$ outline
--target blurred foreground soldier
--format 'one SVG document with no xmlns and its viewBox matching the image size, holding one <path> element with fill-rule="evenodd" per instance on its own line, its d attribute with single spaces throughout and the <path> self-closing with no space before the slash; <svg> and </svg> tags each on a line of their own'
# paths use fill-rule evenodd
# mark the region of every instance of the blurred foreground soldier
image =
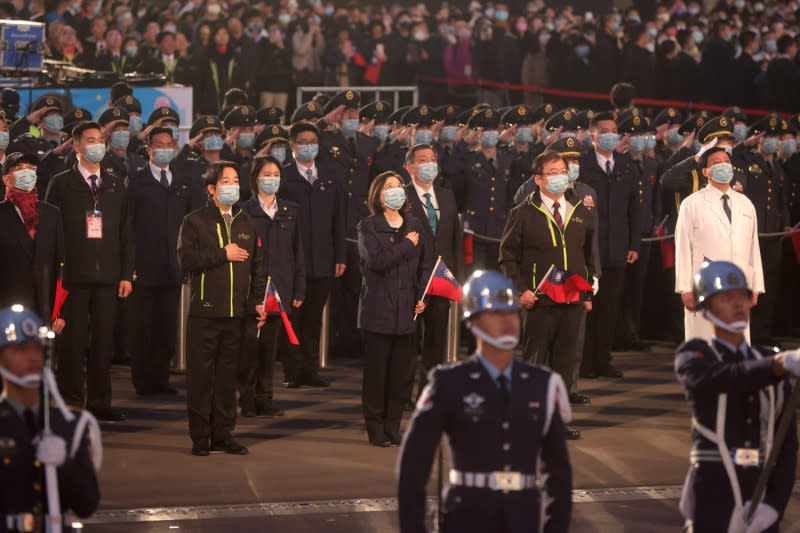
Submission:
<svg viewBox="0 0 800 533">
<path fill-rule="evenodd" d="M 759 502 L 748 525 L 746 519 L 755 487 L 773 445 L 774 432 L 792 388 L 786 374 L 800 375 L 800 349 L 768 357 L 748 345 L 744 336 L 753 299 L 744 272 L 734 264 L 724 261 L 706 263 L 695 278 L 693 292 L 695 305 L 714 328 L 714 340 L 694 338 L 679 347 L 675 362 L 675 370 L 678 380 L 685 388 L 691 411 L 693 444 L 689 468 L 679 508 L 686 519 L 686 532 L 719 531 L 757 533 L 764 531 L 777 532 L 779 519 L 785 509 L 793 489 L 798 447 L 796 420 L 794 414 L 785 442 L 775 444 L 781 446 L 763 501 Z"/>
<path fill-rule="evenodd" d="M 676 262 L 676 278 L 675 291 L 680 294 L 685 308 L 684 324 L 686 340 L 696 337 L 708 340 L 714 335 L 711 326 L 696 310 L 693 292 L 693 281 L 704 263 L 724 260 L 731 261 L 744 271 L 748 286 L 752 289 L 753 306 L 757 303 L 757 293 L 763 293 L 764 287 L 755 208 L 747 197 L 733 189 L 730 184 L 734 174 L 727 151 L 718 146 L 706 151 L 700 159 L 700 167 L 709 184 L 703 189 L 689 196 L 682 203 L 675 230 Z M 744 333 L 749 338 L 749 327 Z"/>
<path fill-rule="evenodd" d="M 0 373 L 3 379 L 3 393 L 0 399 L 0 475 L 3 487 L 0 491 L 0 532 L 44 531 L 49 518 L 46 498 L 45 468 L 51 466 L 56 468 L 61 515 L 64 519 L 61 531 L 72 531 L 66 516 L 70 512 L 84 519 L 96 511 L 99 501 L 99 489 L 95 468 L 103 455 L 96 421 L 86 412 L 80 415 L 67 409 L 58 395 L 54 394 L 56 406 L 49 407 L 50 435 L 42 431 L 43 415 L 41 386 L 44 358 L 40 335 L 41 322 L 35 314 L 19 305 L 0 310 Z M 52 394 L 57 392 L 52 374 L 48 372 L 45 377 Z M 88 429 L 91 439 L 91 443 L 84 432 Z"/>
<path fill-rule="evenodd" d="M 477 351 L 472 357 L 451 367 L 440 367 L 432 371 L 405 438 L 399 461 L 398 483 L 400 530 L 404 533 L 426 532 L 424 521 L 427 484 L 436 449 L 443 433 L 447 433 L 453 467 L 449 472 L 449 487 L 443 497 L 442 531 L 463 533 L 566 532 L 570 523 L 572 478 L 565 438 L 565 422 L 572 420 L 565 387 L 559 375 L 544 367 L 531 365 L 512 359 L 512 351 L 519 341 L 520 321 L 516 287 L 508 278 L 494 271 L 476 271 L 463 288 L 464 317 L 477 340 Z"/>
</svg>

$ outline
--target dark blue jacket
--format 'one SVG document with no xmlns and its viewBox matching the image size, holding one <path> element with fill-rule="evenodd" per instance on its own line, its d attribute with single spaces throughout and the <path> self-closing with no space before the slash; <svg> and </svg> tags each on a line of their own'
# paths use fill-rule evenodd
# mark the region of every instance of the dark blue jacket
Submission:
<svg viewBox="0 0 800 533">
<path fill-rule="evenodd" d="M 491 165 L 482 151 L 468 152 L 464 153 L 462 170 L 454 179 L 453 188 L 460 210 L 464 215 L 464 226 L 479 234 L 499 238 L 502 234 L 507 213 L 513 208 L 513 196 L 518 186 L 511 182 L 511 173 L 512 158 L 505 152 L 498 149 Z"/>
<path fill-rule="evenodd" d="M 363 219 L 358 226 L 358 244 L 363 278 L 359 301 L 358 328 L 371 332 L 397 335 L 413 333 L 416 329 L 414 319 L 414 308 L 417 302 L 423 298 L 425 288 L 433 266 L 432 251 L 425 236 L 425 228 L 422 221 L 410 214 L 404 214 L 404 225 L 397 229 L 391 227 L 381 213 Z M 418 232 L 419 240 L 416 246 L 404 236 L 411 232 Z"/>
<path fill-rule="evenodd" d="M 641 234 L 641 211 L 639 201 L 638 178 L 639 172 L 630 156 L 614 151 L 614 165 L 610 178 L 599 165 L 593 147 L 580 158 L 580 173 L 579 180 L 591 186 L 597 193 L 596 207 L 599 220 L 599 245 L 602 268 L 620 268 L 626 265 L 628 251 L 639 251 Z"/>
<path fill-rule="evenodd" d="M 342 264 L 346 263 L 345 242 L 345 213 L 343 192 L 340 184 L 331 169 L 316 162 L 318 179 L 312 185 L 299 173 L 296 162 L 292 161 L 282 169 L 282 182 L 278 193 L 280 197 L 295 203 L 298 207 L 299 224 L 301 239 L 304 246 L 304 255 L 307 277 L 314 279 L 334 276 L 335 264 Z"/>
</svg>

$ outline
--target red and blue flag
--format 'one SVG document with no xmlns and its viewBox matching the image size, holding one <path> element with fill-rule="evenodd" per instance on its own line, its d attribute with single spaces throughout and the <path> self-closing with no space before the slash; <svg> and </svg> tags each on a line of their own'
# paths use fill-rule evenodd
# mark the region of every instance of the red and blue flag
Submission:
<svg viewBox="0 0 800 533">
<path fill-rule="evenodd" d="M 427 289 L 425 294 L 439 296 L 461 303 L 462 301 L 462 291 L 461 286 L 457 281 L 455 277 L 443 261 L 439 258 L 436 264 Z"/>
<path fill-rule="evenodd" d="M 281 317 L 288 337 L 291 344 L 296 345 L 300 344 L 280 298 L 280 297 L 274 285 L 269 279 L 264 301 L 264 308 L 267 313 L 278 313 Z"/>
<path fill-rule="evenodd" d="M 553 266 L 541 283 L 538 290 L 546 295 L 553 301 L 557 303 L 569 303 L 579 301 L 581 291 L 593 291 L 592 287 L 583 277 L 578 274 L 568 272 L 557 267 Z"/>
</svg>

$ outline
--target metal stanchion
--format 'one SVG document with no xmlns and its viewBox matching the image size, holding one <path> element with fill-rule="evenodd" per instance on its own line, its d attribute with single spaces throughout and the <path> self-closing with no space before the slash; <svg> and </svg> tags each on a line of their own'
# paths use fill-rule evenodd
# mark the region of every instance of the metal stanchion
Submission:
<svg viewBox="0 0 800 533">
<path fill-rule="evenodd" d="M 329 296 L 323 309 L 319 348 L 319 363 L 320 369 L 324 369 L 328 367 L 329 344 L 330 324 L 330 305 L 331 297 Z"/>
<path fill-rule="evenodd" d="M 460 325 L 460 305 L 454 301 L 450 301 L 450 307 L 448 317 L 447 344 L 446 345 L 446 363 L 454 363 L 458 361 L 459 355 Z"/>
<path fill-rule="evenodd" d="M 172 371 L 178 373 L 185 373 L 187 365 L 186 362 L 186 329 L 191 299 L 191 288 L 190 283 L 184 283 L 181 287 L 181 291 L 178 314 L 178 327 L 177 350 L 173 362 Z"/>
</svg>

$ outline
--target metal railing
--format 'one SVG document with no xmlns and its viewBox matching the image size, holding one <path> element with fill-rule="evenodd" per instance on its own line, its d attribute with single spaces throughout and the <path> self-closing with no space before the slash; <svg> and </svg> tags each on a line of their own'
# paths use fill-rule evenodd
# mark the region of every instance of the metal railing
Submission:
<svg viewBox="0 0 800 533">
<path fill-rule="evenodd" d="M 419 91 L 417 86 L 362 86 L 348 87 L 326 86 L 301 86 L 296 88 L 296 104 L 298 108 L 303 104 L 303 95 L 307 93 L 337 93 L 343 90 L 351 90 L 360 93 L 363 99 L 368 93 L 373 93 L 376 101 L 381 99 L 381 93 L 393 93 L 392 102 L 395 110 L 400 107 L 400 93 L 412 93 L 412 105 L 417 106 L 419 102 Z"/>
</svg>

